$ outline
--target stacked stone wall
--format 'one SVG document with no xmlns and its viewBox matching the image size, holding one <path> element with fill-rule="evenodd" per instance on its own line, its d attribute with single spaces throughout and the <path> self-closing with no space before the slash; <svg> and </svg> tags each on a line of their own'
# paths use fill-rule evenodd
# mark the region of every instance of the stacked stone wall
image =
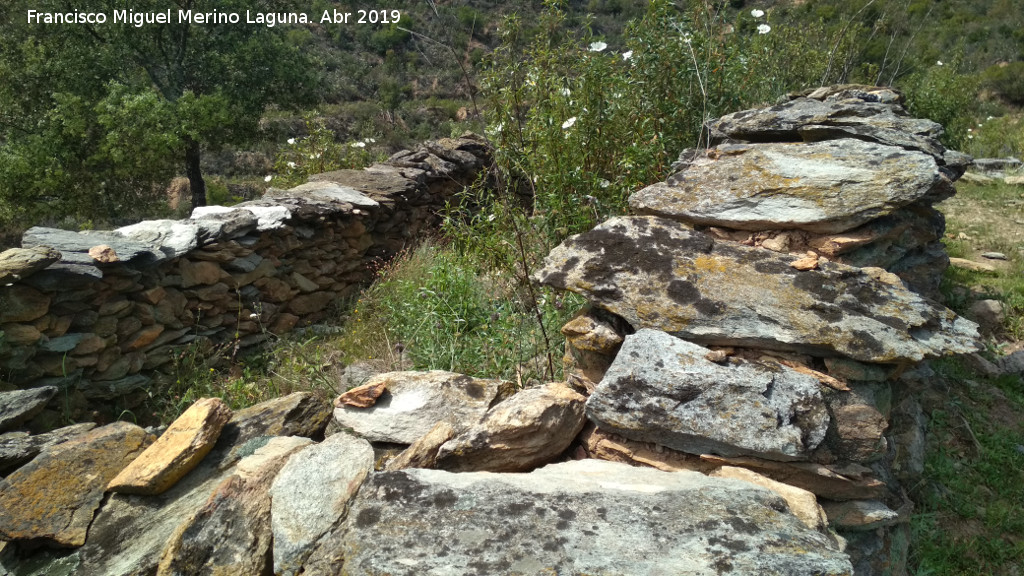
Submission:
<svg viewBox="0 0 1024 576">
<path fill-rule="evenodd" d="M 490 159 L 489 147 L 479 138 L 469 136 L 430 142 L 363 170 L 343 170 L 315 176 L 310 183 L 288 190 L 271 189 L 262 199 L 227 208 L 216 206 L 197 209 L 190 219 L 149 221 L 111 231 L 72 232 L 36 227 L 23 237 L 23 247 L 0 256 L 6 286 L 0 287 L 0 367 L 3 380 L 20 388 L 55 386 L 69 393 L 60 395 L 76 420 L 98 416 L 85 413 L 117 400 L 119 409 L 130 408 L 150 391 L 174 378 L 176 355 L 191 346 L 201 353 L 234 353 L 324 318 L 334 303 L 358 290 L 372 279 L 378 266 L 438 225 L 440 212 L 464 186 L 473 182 Z"/>
</svg>

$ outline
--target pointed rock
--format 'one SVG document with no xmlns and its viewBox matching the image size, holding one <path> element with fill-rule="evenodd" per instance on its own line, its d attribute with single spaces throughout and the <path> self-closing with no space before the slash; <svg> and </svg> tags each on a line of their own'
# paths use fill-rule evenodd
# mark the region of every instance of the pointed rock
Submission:
<svg viewBox="0 0 1024 576">
<path fill-rule="evenodd" d="M 806 458 L 823 440 L 828 428 L 829 416 L 816 379 L 780 365 L 775 366 L 735 360 L 724 366 L 704 359 L 708 349 L 655 330 L 644 329 L 627 337 L 616 359 L 587 402 L 587 416 L 602 429 L 635 440 L 654 442 L 674 449 L 699 455 L 709 453 L 731 456 L 748 455 L 786 461 Z"/>
<path fill-rule="evenodd" d="M 220 398 L 206 398 L 197 401 L 170 425 L 165 432 L 134 461 L 110 482 L 107 489 L 114 492 L 155 495 L 164 492 L 194 468 L 212 449 L 224 426 L 232 416 L 230 408 Z"/>
<path fill-rule="evenodd" d="M 373 467 L 374 451 L 368 442 L 344 433 L 339 433 L 329 437 L 321 443 L 307 448 L 293 455 L 277 476 L 270 490 L 273 540 L 274 573 L 289 576 L 301 573 L 303 563 L 318 541 L 343 519 L 350 501 Z"/>
<path fill-rule="evenodd" d="M 809 271 L 796 271 L 788 265 L 795 258 L 711 238 L 672 220 L 650 216 L 613 218 L 585 233 L 571 237 L 551 252 L 534 278 L 541 283 L 579 293 L 598 306 L 622 317 L 636 329 L 655 328 L 703 345 L 741 346 L 794 351 L 824 356 L 841 355 L 865 362 L 895 363 L 976 351 L 979 347 L 976 325 L 944 308 L 901 287 L 883 281 L 864 270 L 829 262 Z"/>
<path fill-rule="evenodd" d="M 6 512 L 0 515 L 0 537 L 6 540 L 45 540 L 61 546 L 80 546 L 84 544 L 95 511 L 100 505 L 106 484 L 152 442 L 153 438 L 137 426 L 121 421 L 97 429 L 45 450 L 31 462 L 15 471 L 0 483 L 0 508 Z"/>
<path fill-rule="evenodd" d="M 392 372 L 375 376 L 363 386 L 369 388 L 383 384 L 386 389 L 370 408 L 358 408 L 346 405 L 337 406 L 333 414 L 338 424 L 371 441 L 411 444 L 428 432 L 437 422 L 444 421 L 463 426 L 477 422 L 492 404 L 509 393 L 511 385 L 504 381 L 479 379 L 459 374 L 437 370 L 426 372 Z"/>
<path fill-rule="evenodd" d="M 746 230 L 797 229 L 820 233 L 837 233 L 857 227 L 930 195 L 939 200 L 953 193 L 953 189 L 944 182 L 933 158 L 922 153 L 856 140 L 845 139 L 810 144 L 786 143 L 721 145 L 694 159 L 685 170 L 670 177 L 667 182 L 654 184 L 634 193 L 628 202 L 636 213 L 662 216 L 690 223 Z"/>
<path fill-rule="evenodd" d="M 558 382 L 522 391 L 492 408 L 481 421 L 439 448 L 436 465 L 440 469 L 460 472 L 469 471 L 517 472 L 527 471 L 549 462 L 566 450 L 579 433 L 585 423 L 584 410 L 586 398 L 563 383 Z"/>
<path fill-rule="evenodd" d="M 720 573 L 838 576 L 851 574 L 850 562 L 824 534 L 810 529 L 787 511 L 786 502 L 768 490 L 735 480 L 708 477 L 694 472 L 665 472 L 594 460 L 584 460 L 547 466 L 527 474 L 459 473 L 419 469 L 374 474 L 359 493 L 348 518 L 343 543 L 344 563 L 337 572 L 352 576 L 429 574 L 444 572 L 462 574 L 628 574 L 632 576 Z"/>
</svg>

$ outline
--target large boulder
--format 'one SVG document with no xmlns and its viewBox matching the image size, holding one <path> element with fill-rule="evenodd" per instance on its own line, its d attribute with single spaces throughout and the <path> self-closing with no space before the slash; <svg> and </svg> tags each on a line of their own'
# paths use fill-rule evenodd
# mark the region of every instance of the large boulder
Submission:
<svg viewBox="0 0 1024 576">
<path fill-rule="evenodd" d="M 826 535 L 807 527 L 789 512 L 785 500 L 767 490 L 741 481 L 709 477 L 693 472 L 665 472 L 590 459 L 546 466 L 527 474 L 459 473 L 420 469 L 380 473 L 370 477 L 354 502 L 346 524 L 340 573 L 356 576 L 376 574 L 415 575 L 436 573 L 513 574 L 600 574 L 604 575 L 723 574 L 849 575 L 852 570 L 848 559 Z"/>
<path fill-rule="evenodd" d="M 552 251 L 534 278 L 542 283 L 581 294 L 596 305 L 622 317 L 635 328 L 655 328 L 704 345 L 732 345 L 796 351 L 824 356 L 843 355 L 860 361 L 888 363 L 913 362 L 929 357 L 972 352 L 978 349 L 977 325 L 873 272 L 834 263 L 815 263 L 816 269 L 796 270 L 795 257 L 715 239 L 675 221 L 651 216 L 615 217 L 582 234 L 571 237 Z"/>
<path fill-rule="evenodd" d="M 954 193 L 952 186 L 942 178 L 934 159 L 926 154 L 853 139 L 841 139 L 809 144 L 782 143 L 721 145 L 695 158 L 686 169 L 663 182 L 654 184 L 634 193 L 628 200 L 632 209 L 641 214 L 653 214 L 697 224 L 748 230 L 787 229 L 793 228 L 822 233 L 836 233 L 851 229 L 926 197 L 939 200 Z"/>
<path fill-rule="evenodd" d="M 643 329 L 627 337 L 617 357 L 587 402 L 587 414 L 601 429 L 635 440 L 652 442 L 693 454 L 713 453 L 728 456 L 746 455 L 785 461 L 804 459 L 824 440 L 829 424 L 829 415 L 816 379 L 783 366 L 735 360 L 723 365 L 707 360 L 710 350 L 656 330 Z"/>
</svg>

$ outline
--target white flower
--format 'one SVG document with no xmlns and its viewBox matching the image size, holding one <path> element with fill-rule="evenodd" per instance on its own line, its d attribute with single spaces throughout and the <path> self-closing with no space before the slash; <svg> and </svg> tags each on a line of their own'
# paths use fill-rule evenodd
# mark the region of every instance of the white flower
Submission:
<svg viewBox="0 0 1024 576">
<path fill-rule="evenodd" d="M 968 135 L 968 139 L 972 139 L 975 137 L 972 135 Z"/>
<path fill-rule="evenodd" d="M 760 24 L 757 28 L 758 33 L 762 35 L 769 33 L 771 31 L 771 27 L 769 25 L 765 24 Z"/>
<path fill-rule="evenodd" d="M 966 130 L 969 132 L 973 132 L 973 129 L 969 128 Z"/>
<path fill-rule="evenodd" d="M 493 213 L 488 216 L 488 222 L 491 222 L 495 220 L 497 216 Z"/>
<path fill-rule="evenodd" d="M 684 33 L 682 37 L 684 42 L 688 44 L 692 43 L 692 34 L 688 32 Z"/>
<path fill-rule="evenodd" d="M 610 186 L 610 181 L 609 181 L 605 179 L 601 179 L 599 182 L 599 186 L 604 189 Z"/>
<path fill-rule="evenodd" d="M 351 147 L 358 148 L 363 148 L 366 146 L 366 142 L 358 141 L 351 144 Z"/>
<path fill-rule="evenodd" d="M 977 126 L 978 127 L 980 128 L 984 126 L 983 125 L 982 123 L 978 123 Z"/>
<path fill-rule="evenodd" d="M 755 9 L 751 11 L 751 16 L 755 18 L 760 18 L 764 16 L 764 11 L 759 9 Z"/>
<path fill-rule="evenodd" d="M 316 156 L 312 154 L 310 154 L 309 157 L 311 159 L 316 159 Z"/>
<path fill-rule="evenodd" d="M 943 66 L 943 62 L 940 60 L 936 62 L 937 66 Z"/>
<path fill-rule="evenodd" d="M 577 117 L 572 117 L 562 123 L 561 128 L 566 129 L 571 128 L 575 123 L 577 119 Z"/>
<path fill-rule="evenodd" d="M 258 320 L 260 316 L 256 313 L 251 313 L 249 317 L 253 320 Z"/>
<path fill-rule="evenodd" d="M 994 117 L 992 116 L 988 116 L 986 119 L 986 121 L 990 121 L 994 119 Z"/>
<path fill-rule="evenodd" d="M 296 139 L 295 138 L 291 138 L 287 140 L 287 143 L 290 145 L 294 145 L 296 141 Z"/>
<path fill-rule="evenodd" d="M 627 60 L 627 61 L 631 58 L 633 54 L 632 50 L 623 53 L 622 56 L 623 60 Z"/>
<path fill-rule="evenodd" d="M 567 97 L 571 95 L 571 91 L 567 88 L 563 88 L 559 90 L 562 95 Z"/>
<path fill-rule="evenodd" d="M 589 47 L 589 51 L 596 52 L 601 52 L 607 48 L 607 44 L 600 41 L 590 43 Z"/>
<path fill-rule="evenodd" d="M 297 166 L 295 162 L 291 161 L 287 163 L 287 165 L 288 167 L 293 169 Z"/>
<path fill-rule="evenodd" d="M 271 175 L 267 175 L 264 179 L 265 182 L 269 182 L 272 180 L 273 176 Z"/>
<path fill-rule="evenodd" d="M 375 143 L 377 141 L 373 138 L 369 138 L 368 137 L 367 142 L 371 143 Z"/>
</svg>

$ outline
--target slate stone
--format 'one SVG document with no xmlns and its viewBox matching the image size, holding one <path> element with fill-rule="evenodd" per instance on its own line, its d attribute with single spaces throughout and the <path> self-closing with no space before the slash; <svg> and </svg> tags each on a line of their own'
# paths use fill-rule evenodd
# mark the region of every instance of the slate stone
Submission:
<svg viewBox="0 0 1024 576">
<path fill-rule="evenodd" d="M 115 231 L 130 239 L 152 245 L 170 257 L 176 257 L 184 255 L 197 247 L 200 228 L 194 223 L 187 220 L 179 221 L 163 219 L 165 220 L 149 220 L 116 229 Z"/>
<path fill-rule="evenodd" d="M 0 432 L 15 429 L 32 418 L 41 411 L 57 392 L 58 388 L 51 386 L 0 392 Z"/>
<path fill-rule="evenodd" d="M 274 481 L 270 491 L 272 500 L 271 511 L 273 534 L 274 573 L 289 576 L 302 573 L 302 565 L 319 539 L 344 518 L 349 502 L 374 466 L 374 450 L 367 441 L 339 432 L 329 437 L 319 444 L 310 446 L 291 456 Z"/>
<path fill-rule="evenodd" d="M 786 143 L 722 145 L 693 160 L 686 169 L 661 182 L 635 192 L 628 201 L 635 213 L 658 215 L 690 223 L 746 230 L 798 229 L 821 233 L 837 233 L 857 227 L 943 189 L 936 199 L 951 192 L 941 177 L 934 159 L 925 154 L 857 140 L 845 139 L 808 144 Z"/>
<path fill-rule="evenodd" d="M 728 242 L 719 241 L 671 220 L 651 216 L 613 218 L 585 233 L 571 237 L 553 250 L 533 278 L 542 283 L 581 294 L 595 305 L 624 318 L 635 329 L 654 328 L 703 345 L 741 346 L 794 351 L 822 356 L 843 355 L 859 361 L 893 363 L 976 351 L 979 347 L 977 325 L 932 302 L 864 270 L 834 263 L 823 263 L 817 270 L 797 271 L 789 265 L 797 258 Z"/>
<path fill-rule="evenodd" d="M 49 309 L 51 298 L 32 287 L 18 284 L 8 287 L 0 287 L 0 323 L 17 322 L 26 322 L 38 319 L 46 314 Z"/>
<path fill-rule="evenodd" d="M 710 123 L 709 127 L 717 139 L 727 138 L 752 142 L 814 140 L 823 138 L 854 137 L 877 143 L 925 152 L 941 161 L 945 148 L 937 141 L 944 131 L 942 126 L 930 120 L 910 117 L 900 106 L 882 103 L 847 100 L 820 100 L 809 98 L 798 98 L 776 106 L 738 112 L 726 115 Z"/>
<path fill-rule="evenodd" d="M 29 229 L 23 234 L 22 245 L 27 248 L 47 246 L 61 251 L 61 263 L 93 266 L 96 262 L 89 254 L 89 250 L 95 246 L 104 245 L 110 246 L 116 253 L 120 262 L 128 262 L 132 264 L 148 265 L 167 260 L 167 255 L 151 243 L 131 239 L 115 231 L 87 231 L 77 232 L 36 226 Z"/>
<path fill-rule="evenodd" d="M 374 474 L 360 491 L 346 521 L 340 573 L 355 576 L 386 574 L 405 576 L 436 573 L 471 574 L 599 574 L 607 576 L 641 576 L 669 574 L 770 574 L 834 576 L 851 574 L 850 562 L 825 535 L 810 529 L 788 511 L 785 500 L 767 490 L 736 480 L 712 478 L 693 472 L 665 472 L 594 460 L 584 460 L 546 466 L 527 474 L 459 473 L 418 469 Z"/>
<path fill-rule="evenodd" d="M 824 439 L 830 421 L 817 379 L 781 366 L 734 360 L 727 365 L 720 365 L 705 359 L 708 349 L 655 330 L 643 329 L 627 337 L 614 362 L 587 402 L 587 417 L 602 429 L 635 440 L 652 442 L 697 455 L 708 453 L 730 456 L 747 455 L 785 461 L 805 459 Z"/>
<path fill-rule="evenodd" d="M 312 443 L 307 437 L 275 437 L 240 461 L 233 470 L 213 491 L 204 505 L 180 525 L 163 551 L 156 576 L 243 575 L 271 574 L 273 568 L 271 554 L 272 539 L 270 485 L 290 455 Z"/>
<path fill-rule="evenodd" d="M 306 183 L 285 191 L 275 192 L 267 197 L 278 200 L 286 198 L 299 198 L 322 202 L 346 203 L 358 208 L 379 208 L 379 203 L 352 187 L 342 185 L 335 182 L 320 180 Z"/>
<path fill-rule="evenodd" d="M 44 246 L 31 248 L 11 248 L 0 253 L 0 285 L 11 283 L 21 279 L 26 278 L 60 260 L 61 254 L 58 250 Z"/>
<path fill-rule="evenodd" d="M 84 544 L 95 511 L 100 505 L 106 484 L 152 442 L 153 438 L 137 426 L 123 422 L 117 422 L 83 434 L 65 442 L 48 448 L 28 464 L 16 470 L 0 483 L 0 508 L 9 512 L 0 516 L 0 537 L 7 540 L 32 540 L 47 541 L 60 546 L 80 546 Z"/>
<path fill-rule="evenodd" d="M 375 376 L 364 384 L 368 386 L 383 382 L 386 389 L 371 407 L 361 408 L 344 405 L 335 408 L 334 415 L 336 422 L 370 441 L 411 444 L 429 431 L 437 422 L 446 421 L 463 427 L 479 421 L 491 405 L 510 393 L 510 384 L 499 380 L 478 379 L 455 373 L 435 370 L 427 372 L 391 372 Z"/>
<path fill-rule="evenodd" d="M 89 431 L 95 427 L 95 423 L 82 423 L 61 428 L 42 434 L 31 435 L 27 432 L 8 432 L 0 435 L 0 475 L 5 475 L 11 470 L 29 461 L 37 455 L 44 449 L 61 443 Z"/>
<path fill-rule="evenodd" d="M 584 408 L 586 398 L 563 383 L 558 382 L 521 391 L 490 409 L 479 422 L 441 446 L 437 454 L 436 467 L 451 471 L 473 471 L 516 472 L 527 471 L 552 461 L 566 450 L 579 433 L 585 423 Z"/>
<path fill-rule="evenodd" d="M 829 524 L 835 528 L 849 530 L 871 530 L 885 526 L 890 526 L 899 522 L 899 514 L 889 508 L 882 502 L 875 500 L 854 500 L 843 502 L 825 502 L 823 506 L 829 520 Z"/>
<path fill-rule="evenodd" d="M 213 448 L 224 426 L 232 415 L 230 408 L 220 398 L 205 398 L 195 402 L 171 424 L 161 436 L 108 484 L 107 489 L 113 492 L 154 495 L 164 492 L 194 468 Z"/>
</svg>

